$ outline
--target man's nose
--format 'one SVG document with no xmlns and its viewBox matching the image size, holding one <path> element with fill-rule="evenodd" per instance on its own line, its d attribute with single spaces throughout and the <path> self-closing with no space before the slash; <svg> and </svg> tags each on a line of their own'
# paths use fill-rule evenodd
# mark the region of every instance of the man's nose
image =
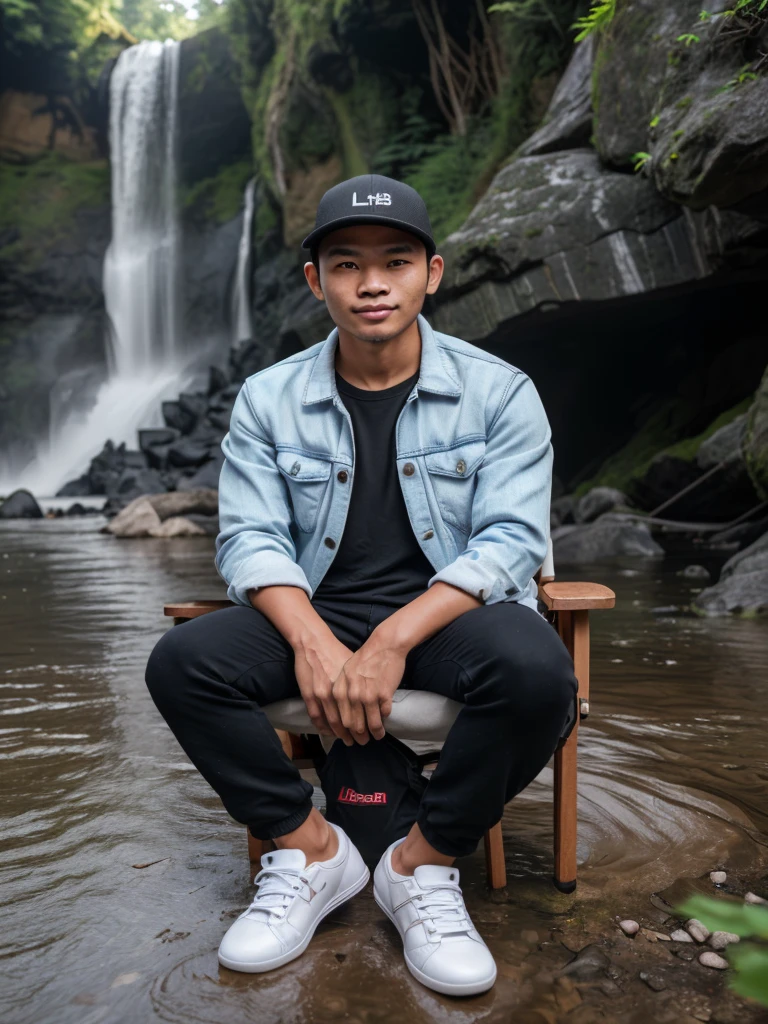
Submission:
<svg viewBox="0 0 768 1024">
<path fill-rule="evenodd" d="M 389 287 L 383 275 L 378 270 L 370 269 L 364 273 L 359 285 L 360 294 L 377 295 L 389 292 Z"/>
</svg>

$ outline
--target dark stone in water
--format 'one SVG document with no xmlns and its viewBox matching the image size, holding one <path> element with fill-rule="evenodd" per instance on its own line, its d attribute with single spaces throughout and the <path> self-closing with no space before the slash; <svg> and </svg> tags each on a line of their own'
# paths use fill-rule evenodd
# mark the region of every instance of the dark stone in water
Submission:
<svg viewBox="0 0 768 1024">
<path fill-rule="evenodd" d="M 207 445 L 196 443 L 185 437 L 172 445 L 168 450 L 168 462 L 171 466 L 180 468 L 197 467 L 206 462 L 210 457 Z"/>
<path fill-rule="evenodd" d="M 27 489 L 19 489 L 11 494 L 0 506 L 0 519 L 36 518 L 43 518 L 43 513 L 34 496 Z"/>
<path fill-rule="evenodd" d="M 596 978 L 604 974 L 606 969 L 610 966 L 610 959 L 604 951 L 594 944 L 590 944 L 580 950 L 576 957 L 561 969 L 557 974 L 562 975 L 571 975 L 578 980 L 587 980 Z"/>
<path fill-rule="evenodd" d="M 78 478 L 68 482 L 56 492 L 56 497 L 86 496 L 92 493 L 89 474 L 87 473 Z"/>
<path fill-rule="evenodd" d="M 188 411 L 182 408 L 180 402 L 176 401 L 167 401 L 162 403 L 162 414 L 164 421 L 168 427 L 176 430 L 183 434 L 187 434 L 191 432 L 195 426 L 196 420 L 194 416 Z"/>
<path fill-rule="evenodd" d="M 204 465 L 192 476 L 181 478 L 177 484 L 177 491 L 187 491 L 208 488 L 218 491 L 219 478 L 224 457 L 222 452 L 220 458 L 211 460 Z"/>
<path fill-rule="evenodd" d="M 179 438 L 179 431 L 169 428 L 159 428 L 155 429 L 143 429 L 138 432 L 140 450 L 144 452 L 147 457 L 151 459 L 151 450 L 159 446 L 167 446 L 171 444 Z"/>
<path fill-rule="evenodd" d="M 167 489 L 160 475 L 156 470 L 148 469 L 135 469 L 131 467 L 126 467 L 121 474 L 115 485 L 107 493 L 108 497 L 117 497 L 123 500 L 130 500 L 141 495 L 165 492 Z"/>
<path fill-rule="evenodd" d="M 209 369 L 209 381 L 208 392 L 209 396 L 213 396 L 227 387 L 229 380 L 228 376 L 220 367 L 211 366 Z"/>
</svg>

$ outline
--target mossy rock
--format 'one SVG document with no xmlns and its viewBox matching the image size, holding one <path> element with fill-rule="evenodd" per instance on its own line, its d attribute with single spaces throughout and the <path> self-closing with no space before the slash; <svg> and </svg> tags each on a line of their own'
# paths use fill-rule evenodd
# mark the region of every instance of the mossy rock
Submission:
<svg viewBox="0 0 768 1024">
<path fill-rule="evenodd" d="M 768 368 L 763 376 L 748 416 L 744 450 L 748 472 L 757 492 L 763 500 L 768 499 Z"/>
</svg>

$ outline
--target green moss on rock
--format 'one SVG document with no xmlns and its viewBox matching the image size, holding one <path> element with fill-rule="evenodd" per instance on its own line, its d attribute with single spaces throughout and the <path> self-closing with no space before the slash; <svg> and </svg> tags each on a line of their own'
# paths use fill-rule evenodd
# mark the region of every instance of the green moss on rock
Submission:
<svg viewBox="0 0 768 1024">
<path fill-rule="evenodd" d="M 253 175 L 253 170 L 250 160 L 242 160 L 221 168 L 216 175 L 199 181 L 182 193 L 181 200 L 182 208 L 197 217 L 219 224 L 225 223 L 237 215 L 242 204 L 244 190 L 248 181 Z"/>
<path fill-rule="evenodd" d="M 3 258 L 13 256 L 25 265 L 33 266 L 52 245 L 66 237 L 71 230 L 78 211 L 96 208 L 109 203 L 110 189 L 110 175 L 107 160 L 79 164 L 55 153 L 51 153 L 33 163 L 20 165 L 0 162 L 0 229 L 16 228 L 18 233 L 15 239 L 2 250 Z"/>
</svg>

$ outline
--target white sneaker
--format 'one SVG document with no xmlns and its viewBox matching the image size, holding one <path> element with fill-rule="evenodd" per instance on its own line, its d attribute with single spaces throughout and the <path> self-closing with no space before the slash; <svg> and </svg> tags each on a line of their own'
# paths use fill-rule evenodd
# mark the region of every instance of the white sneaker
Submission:
<svg viewBox="0 0 768 1024">
<path fill-rule="evenodd" d="M 424 865 L 416 868 L 413 876 L 401 875 L 392 868 L 391 853 L 402 839 L 394 843 L 384 852 L 374 872 L 374 899 L 397 928 L 403 941 L 405 962 L 412 975 L 429 988 L 447 995 L 469 995 L 481 993 L 491 988 L 496 980 L 497 969 L 489 949 L 471 922 L 459 884 L 459 871 L 454 867 Z"/>
<path fill-rule="evenodd" d="M 218 953 L 219 962 L 230 969 L 250 973 L 265 972 L 281 966 L 299 956 L 307 947 L 319 922 L 341 904 L 363 889 L 369 880 L 370 872 L 357 849 L 342 829 L 331 823 L 338 835 L 339 849 L 332 859 L 307 865 L 305 854 L 299 849 L 279 849 L 261 856 L 262 868 L 254 879 L 258 892 L 249 908 L 234 921 L 222 939 Z"/>
</svg>

